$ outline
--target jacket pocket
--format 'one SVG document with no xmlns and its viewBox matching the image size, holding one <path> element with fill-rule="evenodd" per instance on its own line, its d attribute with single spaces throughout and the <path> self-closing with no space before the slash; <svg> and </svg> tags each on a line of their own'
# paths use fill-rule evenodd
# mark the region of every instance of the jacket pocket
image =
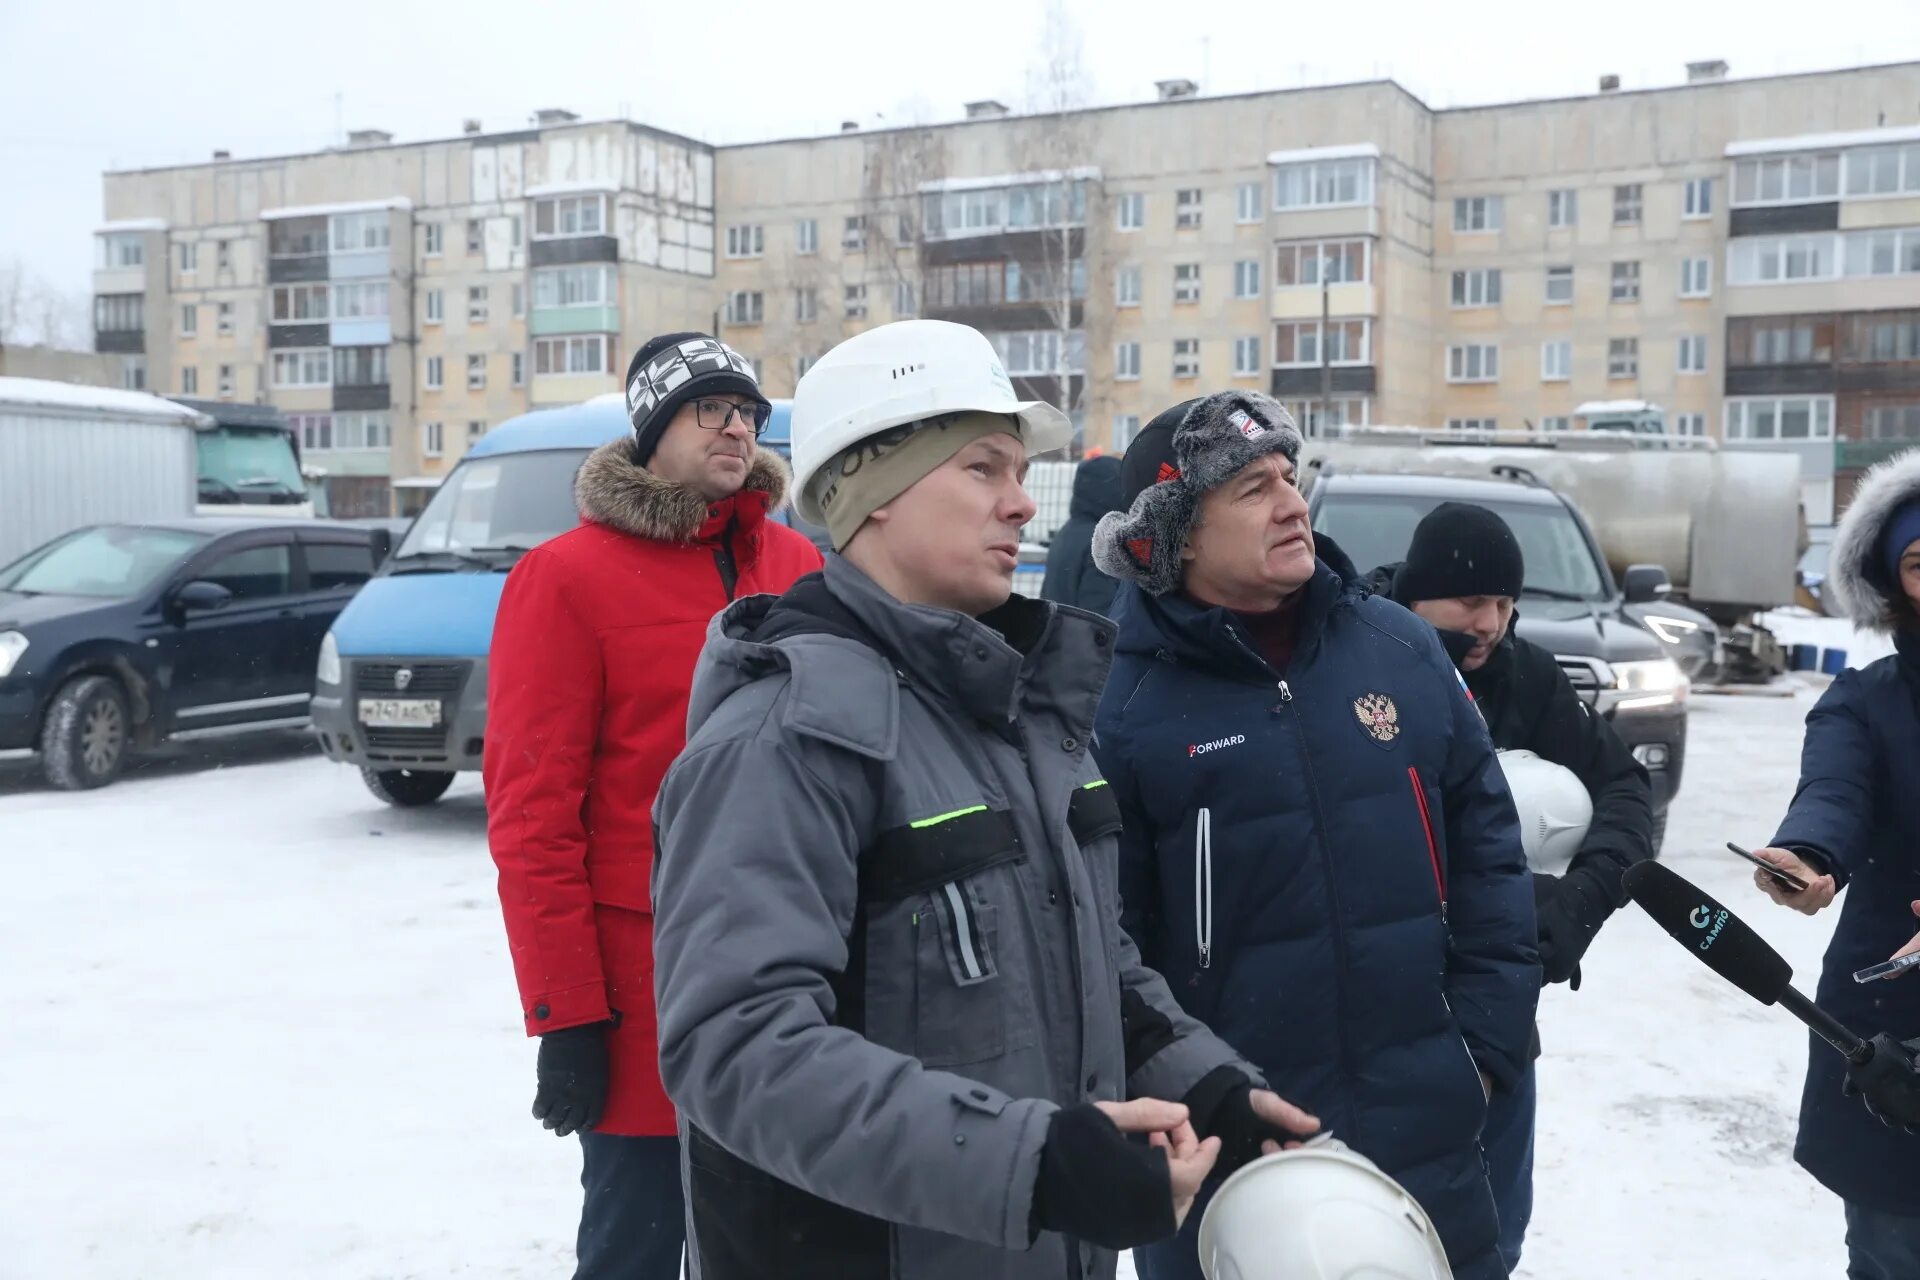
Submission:
<svg viewBox="0 0 1920 1280">
<path fill-rule="evenodd" d="M 1195 828 L 1194 852 L 1195 904 L 1195 931 L 1198 967 L 1204 970 L 1211 967 L 1213 924 L 1213 872 L 1210 809 L 1204 807 L 1198 810 Z"/>
</svg>

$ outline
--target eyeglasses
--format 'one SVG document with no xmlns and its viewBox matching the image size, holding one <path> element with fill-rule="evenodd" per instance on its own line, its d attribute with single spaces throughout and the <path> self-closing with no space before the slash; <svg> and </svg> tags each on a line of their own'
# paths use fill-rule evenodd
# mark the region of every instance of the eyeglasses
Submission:
<svg viewBox="0 0 1920 1280">
<path fill-rule="evenodd" d="M 739 417 L 743 425 L 749 426 L 756 438 L 763 435 L 771 415 L 771 406 L 757 401 L 741 404 L 723 400 L 702 398 L 695 402 L 697 423 L 701 428 L 716 432 L 726 430 L 735 416 Z"/>
</svg>

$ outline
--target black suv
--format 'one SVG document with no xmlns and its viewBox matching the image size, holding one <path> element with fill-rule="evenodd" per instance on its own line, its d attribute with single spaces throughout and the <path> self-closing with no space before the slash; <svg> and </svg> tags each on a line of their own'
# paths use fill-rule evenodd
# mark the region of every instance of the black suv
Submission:
<svg viewBox="0 0 1920 1280">
<path fill-rule="evenodd" d="M 147 524 L 89 526 L 56 538 L 0 570 L 0 757 L 39 756 L 48 780 L 65 790 L 98 787 L 115 779 L 135 746 L 306 725 L 320 643 L 337 615 L 372 573 L 390 538 L 383 531 L 329 523 L 279 519 L 201 518 Z"/>
<path fill-rule="evenodd" d="M 1519 635 L 1553 652 L 1580 697 L 1606 717 L 1654 779 L 1656 848 L 1665 828 L 1668 804 L 1679 790 L 1684 765 L 1689 678 L 1716 665 L 1717 629 L 1704 615 L 1665 600 L 1668 576 L 1660 566 L 1630 566 L 1624 585 L 1617 584 L 1595 537 L 1580 511 L 1553 489 L 1525 475 L 1486 480 L 1438 475 L 1371 474 L 1337 470 L 1315 477 L 1308 499 L 1314 528 L 1331 536 L 1362 573 L 1404 560 L 1416 525 L 1434 507 L 1445 500 L 1471 503 L 1495 511 L 1512 529 L 1525 555 L 1526 581 L 1517 610 Z"/>
</svg>

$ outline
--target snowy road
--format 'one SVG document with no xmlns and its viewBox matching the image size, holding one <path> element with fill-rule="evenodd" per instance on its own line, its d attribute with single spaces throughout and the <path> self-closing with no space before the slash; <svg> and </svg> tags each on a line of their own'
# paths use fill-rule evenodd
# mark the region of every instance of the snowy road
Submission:
<svg viewBox="0 0 1920 1280">
<path fill-rule="evenodd" d="M 434 809 L 399 813 L 376 803 L 352 773 L 288 744 L 153 769 L 100 794 L 46 792 L 22 770 L 0 773 L 0 1026 L 0 1278 L 564 1277 L 578 1202 L 576 1147 L 547 1136 L 528 1116 L 533 1049 L 520 1035 L 475 781 L 466 778 Z M 1545 1280 L 1797 1280 L 1845 1271 L 1839 1206 L 1790 1162 L 1805 1043 L 1795 1024 L 1719 983 L 1631 908 L 1610 923 L 1586 961 L 1583 990 L 1544 994 L 1538 1204 L 1523 1274 Z M 1686 786 L 1673 817 L 1666 860 L 1729 902 L 1788 955 L 1809 990 L 1835 913 L 1809 921 L 1765 904 L 1721 842 L 1764 843 L 1792 792 L 1808 691 L 1793 699 L 1696 697 Z"/>
</svg>

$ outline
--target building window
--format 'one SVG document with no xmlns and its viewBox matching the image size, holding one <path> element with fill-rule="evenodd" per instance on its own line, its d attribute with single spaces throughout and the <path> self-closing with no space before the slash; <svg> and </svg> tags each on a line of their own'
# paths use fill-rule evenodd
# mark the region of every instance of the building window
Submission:
<svg viewBox="0 0 1920 1280">
<path fill-rule="evenodd" d="M 863 252 L 866 244 L 866 223 L 863 215 L 853 215 L 845 218 L 842 242 L 842 250 L 850 252 Z"/>
<path fill-rule="evenodd" d="M 385 210 L 335 215 L 329 219 L 332 251 L 336 253 L 350 253 L 389 249 L 391 245 L 391 217 Z"/>
<path fill-rule="evenodd" d="M 1848 363 L 1880 363 L 1920 361 L 1920 311 L 1858 313 L 1847 318 L 1842 359 Z"/>
<path fill-rule="evenodd" d="M 487 383 L 487 357 L 483 352 L 466 356 L 466 385 L 469 390 L 484 390 Z"/>
<path fill-rule="evenodd" d="M 1274 365 L 1284 367 L 1316 367 L 1325 364 L 1352 366 L 1370 364 L 1370 320 L 1365 318 L 1335 318 L 1328 322 L 1324 349 L 1321 341 L 1322 325 L 1318 320 L 1280 322 L 1275 327 Z"/>
<path fill-rule="evenodd" d="M 1571 430 L 1571 417 L 1563 415 L 1543 416 L 1540 421 L 1540 430 L 1547 432 L 1565 432 Z"/>
<path fill-rule="evenodd" d="M 1688 335 L 1678 338 L 1677 359 L 1677 371 L 1682 374 L 1703 374 L 1707 372 L 1707 339 L 1705 335 Z"/>
<path fill-rule="evenodd" d="M 329 301 L 330 293 L 327 284 L 274 285 L 270 294 L 271 305 L 270 320 L 271 324 L 322 323 L 330 319 Z"/>
<path fill-rule="evenodd" d="M 731 226 L 727 229 L 726 256 L 731 259 L 759 258 L 764 254 L 764 226 L 757 224 Z"/>
<path fill-rule="evenodd" d="M 863 283 L 845 285 L 843 296 L 844 316 L 850 320 L 862 320 L 867 318 L 868 311 L 867 302 L 867 286 Z"/>
<path fill-rule="evenodd" d="M 607 335 L 576 335 L 564 337 L 540 338 L 534 341 L 534 372 L 536 376 L 584 374 L 598 374 L 613 371 L 607 350 L 612 339 Z"/>
<path fill-rule="evenodd" d="M 486 433 L 486 423 L 482 420 L 469 420 L 467 427 L 467 434 L 469 442 L 476 441 Z"/>
<path fill-rule="evenodd" d="M 1116 228 L 1121 232 L 1144 230 L 1146 219 L 1145 208 L 1146 198 L 1144 193 L 1135 192 L 1122 194 L 1116 197 Z"/>
<path fill-rule="evenodd" d="M 1822 441 L 1832 440 L 1833 396 L 1768 397 L 1732 398 L 1726 400 L 1724 438 L 1729 441 L 1767 441 L 1771 440 Z"/>
<path fill-rule="evenodd" d="M 818 224 L 816 219 L 804 219 L 796 221 L 796 253 L 803 256 L 814 255 L 818 250 Z"/>
<path fill-rule="evenodd" d="M 1617 226 L 1636 225 L 1642 221 L 1643 189 L 1641 184 L 1624 184 L 1614 186 L 1613 209 L 1613 224 Z"/>
<path fill-rule="evenodd" d="M 1257 376 L 1260 371 L 1260 339 L 1257 335 L 1237 338 L 1234 343 L 1234 376 L 1238 377 Z"/>
<path fill-rule="evenodd" d="M 804 324 L 814 322 L 818 316 L 818 299 L 817 290 L 813 288 L 797 288 L 795 292 L 795 321 Z"/>
<path fill-rule="evenodd" d="M 1500 195 L 1456 198 L 1453 202 L 1453 231 L 1463 233 L 1499 232 L 1503 223 L 1504 201 Z"/>
<path fill-rule="evenodd" d="M 1364 283 L 1370 281 L 1370 256 L 1369 241 L 1365 239 L 1289 242 L 1276 245 L 1276 287 L 1320 286 L 1324 265 L 1327 284 Z"/>
<path fill-rule="evenodd" d="M 324 257 L 329 253 L 330 233 L 325 219 L 278 219 L 268 226 L 269 256 L 274 259 Z"/>
<path fill-rule="evenodd" d="M 510 246 L 515 249 L 521 248 L 524 241 L 524 226 L 522 216 L 518 214 L 509 215 Z"/>
<path fill-rule="evenodd" d="M 1863 419 L 1861 435 L 1863 439 L 1898 441 L 1912 441 L 1920 438 L 1920 403 L 1878 405 L 1867 409 Z"/>
<path fill-rule="evenodd" d="M 331 306 L 333 319 L 340 320 L 384 318 L 388 316 L 390 286 L 386 281 L 336 284 L 332 286 Z"/>
<path fill-rule="evenodd" d="M 389 385 L 389 346 L 350 346 L 335 348 L 334 353 L 333 384 L 337 386 L 368 387 Z"/>
<path fill-rule="evenodd" d="M 1704 437 L 1706 433 L 1706 414 L 1697 412 L 1677 414 L 1674 420 L 1674 434 L 1685 437 Z"/>
<path fill-rule="evenodd" d="M 1113 422 L 1113 431 L 1112 448 L 1116 451 L 1124 451 L 1141 429 L 1141 416 L 1136 414 L 1115 414 Z"/>
<path fill-rule="evenodd" d="M 1349 425 L 1366 425 L 1370 420 L 1370 398 L 1363 397 L 1333 397 L 1324 404 L 1317 398 L 1289 401 L 1284 406 L 1300 430 L 1308 436 L 1315 436 L 1339 427 Z"/>
<path fill-rule="evenodd" d="M 466 223 L 466 251 L 470 254 L 477 254 L 484 251 L 484 233 L 485 223 L 483 219 L 477 218 L 469 218 Z"/>
<path fill-rule="evenodd" d="M 764 321 L 764 295 L 759 291 L 742 291 L 729 292 L 724 311 L 725 323 L 732 325 L 758 325 Z"/>
<path fill-rule="evenodd" d="M 1684 298 L 1705 298 L 1711 295 L 1711 259 L 1705 256 L 1683 259 L 1680 288 L 1680 296 Z"/>
<path fill-rule="evenodd" d="M 1276 166 L 1274 172 L 1274 201 L 1276 210 L 1288 210 L 1300 208 L 1369 205 L 1373 203 L 1375 161 L 1371 158 L 1345 159 L 1301 162 Z"/>
<path fill-rule="evenodd" d="M 896 318 L 911 318 L 918 314 L 916 304 L 914 285 L 910 281 L 896 281 L 894 309 Z"/>
<path fill-rule="evenodd" d="M 1612 263 L 1610 300 L 1615 303 L 1639 302 L 1640 298 L 1640 263 L 1636 261 Z"/>
<path fill-rule="evenodd" d="M 332 419 L 328 414 L 289 414 L 288 419 L 289 425 L 298 436 L 303 452 L 328 451 L 333 448 Z"/>
<path fill-rule="evenodd" d="M 1241 184 L 1236 190 L 1236 221 L 1240 224 L 1251 224 L 1260 222 L 1264 215 L 1261 205 L 1261 194 L 1262 188 L 1260 183 Z"/>
<path fill-rule="evenodd" d="M 615 301 L 616 273 L 612 266 L 577 266 L 542 269 L 533 274 L 534 293 L 533 306 L 537 311 L 582 306 L 613 306 Z"/>
<path fill-rule="evenodd" d="M 197 273 L 198 244 L 189 242 L 184 242 L 179 245 L 179 272 L 184 275 Z"/>
<path fill-rule="evenodd" d="M 526 316 L 526 299 L 524 285 L 516 281 L 511 287 L 511 308 L 513 317 L 517 319 Z"/>
<path fill-rule="evenodd" d="M 1173 355 L 1172 376 L 1176 379 L 1193 379 L 1198 377 L 1200 372 L 1200 344 L 1198 339 L 1176 339 L 1173 344 Z"/>
<path fill-rule="evenodd" d="M 333 447 L 340 449 L 388 449 L 391 445 L 391 424 L 389 416 L 383 412 L 337 413 L 332 415 L 331 424 Z"/>
<path fill-rule="evenodd" d="M 1545 277 L 1544 300 L 1547 305 L 1570 305 L 1574 299 L 1574 268 L 1570 265 L 1548 266 Z"/>
<path fill-rule="evenodd" d="M 198 394 L 198 368 L 194 366 L 184 366 L 181 371 L 181 394 L 187 396 L 194 396 Z"/>
<path fill-rule="evenodd" d="M 124 358 L 121 368 L 123 390 L 144 391 L 146 387 L 146 359 L 144 355 L 130 355 Z"/>
<path fill-rule="evenodd" d="M 217 269 L 221 271 L 229 270 L 231 266 L 230 242 L 224 239 L 216 242 L 216 261 Z"/>
<path fill-rule="evenodd" d="M 233 306 L 232 302 L 219 302 L 217 306 L 217 316 L 216 331 L 219 336 L 231 336 L 234 331 Z"/>
<path fill-rule="evenodd" d="M 197 322 L 198 306 L 191 304 L 181 307 L 180 320 L 180 335 L 184 338 L 192 338 L 197 336 Z"/>
<path fill-rule="evenodd" d="M 1734 207 L 1814 202 L 1838 199 L 1840 189 L 1840 156 L 1837 151 L 1739 160 L 1735 164 L 1732 203 Z"/>
<path fill-rule="evenodd" d="M 1456 308 L 1473 308 L 1498 306 L 1501 301 L 1502 289 L 1501 272 L 1499 268 L 1453 271 L 1451 279 L 1451 305 Z"/>
<path fill-rule="evenodd" d="M 444 446 L 443 425 L 439 422 L 422 422 L 421 427 L 423 457 L 436 458 L 443 456 Z"/>
<path fill-rule="evenodd" d="M 922 198 L 922 210 L 926 225 L 926 239 L 935 240 L 999 234 L 1003 232 L 1084 225 L 1088 187 L 1085 181 L 1051 181 L 962 191 L 930 192 Z"/>
<path fill-rule="evenodd" d="M 1449 346 L 1447 352 L 1447 381 L 1455 383 L 1484 382 L 1496 382 L 1499 374 L 1499 347 L 1492 344 L 1464 344 Z"/>
<path fill-rule="evenodd" d="M 144 294 L 139 294 L 97 295 L 94 300 L 94 326 L 97 333 L 138 332 L 144 329 Z"/>
<path fill-rule="evenodd" d="M 512 352 L 510 358 L 510 385 L 517 388 L 523 386 L 525 381 L 525 357 L 523 352 Z"/>
<path fill-rule="evenodd" d="M 1541 349 L 1541 379 L 1548 382 L 1569 380 L 1571 376 L 1571 341 L 1562 339 L 1543 343 Z"/>
<path fill-rule="evenodd" d="M 1141 305 L 1142 283 L 1142 271 L 1138 265 L 1128 265 L 1119 268 L 1116 273 L 1115 282 L 1115 298 L 1116 306 L 1125 307 L 1137 307 Z"/>
<path fill-rule="evenodd" d="M 605 195 L 598 193 L 551 197 L 536 200 L 534 208 L 534 240 L 582 237 L 606 234 Z M 470 247 L 472 238 L 470 223 Z"/>
<path fill-rule="evenodd" d="M 1234 266 L 1234 297 L 1240 299 L 1248 299 L 1260 297 L 1260 261 L 1255 259 L 1236 262 Z"/>
<path fill-rule="evenodd" d="M 443 239 L 444 229 L 442 225 L 437 223 L 427 223 L 422 225 L 423 242 L 422 255 L 429 258 L 442 256 L 443 251 Z"/>
<path fill-rule="evenodd" d="M 1039 331 L 1005 332 L 992 335 L 992 342 L 1000 356 L 1006 372 L 1012 376 L 1047 376 L 1084 371 L 1084 333 L 1070 330 L 1063 343 L 1059 330 L 1048 329 Z"/>
<path fill-rule="evenodd" d="M 489 313 L 488 290 L 486 286 L 470 286 L 468 290 L 468 307 L 467 320 L 469 325 L 481 325 L 487 322 Z"/>
<path fill-rule="evenodd" d="M 218 366 L 217 387 L 217 394 L 222 400 L 232 399 L 236 393 L 234 369 L 231 364 L 222 364 Z"/>
<path fill-rule="evenodd" d="M 1137 342 L 1124 342 L 1116 345 L 1115 352 L 1115 378 L 1119 381 L 1127 381 L 1138 380 L 1141 376 L 1141 344 Z"/>
<path fill-rule="evenodd" d="M 1632 379 L 1638 377 L 1638 338 L 1613 338 L 1608 341 L 1608 379 Z"/>
<path fill-rule="evenodd" d="M 443 390 L 444 384 L 444 357 L 435 355 L 427 358 L 425 362 L 424 389 L 431 391 Z"/>
<path fill-rule="evenodd" d="M 140 233 L 101 234 L 97 239 L 98 248 L 97 267 L 103 270 L 119 270 L 144 267 L 144 235 Z"/>
<path fill-rule="evenodd" d="M 1683 212 L 1684 219 L 1704 219 L 1712 216 L 1713 208 L 1713 180 L 1709 178 L 1689 179 L 1685 186 Z"/>
<path fill-rule="evenodd" d="M 1198 229 L 1202 225 L 1203 193 L 1199 188 L 1177 189 L 1176 196 L 1176 229 Z"/>
<path fill-rule="evenodd" d="M 326 387 L 332 385 L 332 351 L 328 348 L 282 349 L 272 351 L 271 370 L 272 386 L 277 389 L 312 387 Z"/>
<path fill-rule="evenodd" d="M 1830 234 L 1739 238 L 1729 246 L 1729 284 L 1745 285 L 1833 279 L 1838 277 L 1841 260 L 1839 251 L 1840 238 Z"/>
<path fill-rule="evenodd" d="M 1577 224 L 1577 192 L 1572 189 L 1561 189 L 1548 192 L 1549 227 L 1558 229 L 1571 228 Z"/>
<path fill-rule="evenodd" d="M 1174 303 L 1179 304 L 1198 303 L 1201 295 L 1201 268 L 1199 263 L 1175 264 L 1174 271 Z"/>
<path fill-rule="evenodd" d="M 1461 431 L 1490 433 L 1497 430 L 1497 419 L 1489 417 L 1478 417 L 1474 418 L 1447 418 L 1446 429 L 1450 431 Z"/>
<path fill-rule="evenodd" d="M 426 291 L 424 295 L 424 323 L 429 324 L 439 324 L 443 322 L 444 306 L 444 299 L 442 290 L 435 289 Z"/>
<path fill-rule="evenodd" d="M 1909 144 L 1901 147 L 1861 148 L 1845 153 L 1845 192 L 1850 197 L 1865 197 L 1920 193 L 1920 145 Z"/>
<path fill-rule="evenodd" d="M 1738 317 L 1730 319 L 1727 326 L 1727 364 L 1732 367 L 1783 365 L 1832 364 L 1835 352 L 1835 319 L 1826 315 L 1801 315 L 1781 317 Z"/>
</svg>

